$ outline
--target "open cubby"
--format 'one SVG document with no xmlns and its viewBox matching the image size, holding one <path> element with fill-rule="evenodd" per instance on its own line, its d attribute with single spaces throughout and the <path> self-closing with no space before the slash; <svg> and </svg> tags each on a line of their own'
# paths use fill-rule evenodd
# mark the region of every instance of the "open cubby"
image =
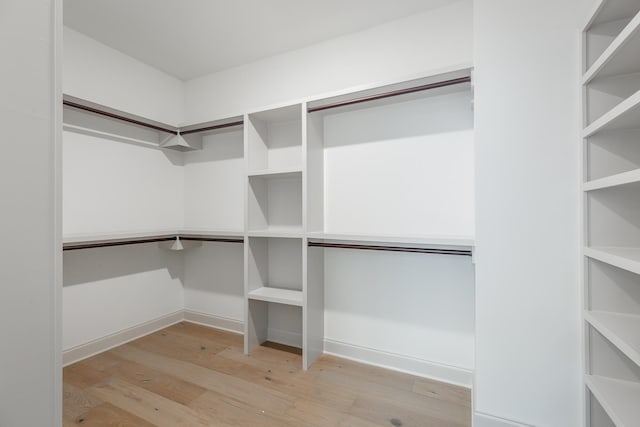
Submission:
<svg viewBox="0 0 640 427">
<path fill-rule="evenodd" d="M 255 237 L 250 237 L 248 248 L 248 298 L 292 305 L 302 305 L 302 239 Z"/>
<path fill-rule="evenodd" d="M 640 248 L 640 217 L 638 213 L 640 209 L 640 182 L 627 185 L 588 192 L 586 197 L 588 236 L 588 246 L 595 247 Z"/>
<path fill-rule="evenodd" d="M 600 133 L 593 136 L 586 140 L 586 181 L 594 180 L 640 169 L 640 129 L 628 129 L 626 130 L 616 130 Z"/>
<path fill-rule="evenodd" d="M 248 231 L 273 231 L 302 232 L 302 172 L 285 172 L 281 173 L 249 176 L 248 193 Z"/>
<path fill-rule="evenodd" d="M 640 68 L 636 73 L 599 78 L 588 84 L 586 88 L 586 104 L 587 124 L 591 124 L 618 105 L 640 90 Z"/>
<path fill-rule="evenodd" d="M 588 294 L 588 310 L 593 311 L 619 313 L 640 316 L 640 275 L 613 266 L 596 260 L 588 260 L 589 291 Z"/>
<path fill-rule="evenodd" d="M 249 114 L 247 130 L 248 134 L 248 168 L 249 172 L 283 170 L 300 170 L 302 165 L 302 108 L 300 104 Z"/>
<path fill-rule="evenodd" d="M 302 262 L 303 252 L 302 239 L 255 237 L 250 237 L 246 248 L 247 262 L 247 333 L 245 337 L 248 351 L 267 340 L 295 346 L 302 347 L 302 329 L 303 281 Z"/>
<path fill-rule="evenodd" d="M 640 11 L 640 3 L 635 0 L 604 0 L 591 21 L 585 30 L 585 65 L 587 69 L 593 65 L 628 25 L 636 14 Z"/>
</svg>

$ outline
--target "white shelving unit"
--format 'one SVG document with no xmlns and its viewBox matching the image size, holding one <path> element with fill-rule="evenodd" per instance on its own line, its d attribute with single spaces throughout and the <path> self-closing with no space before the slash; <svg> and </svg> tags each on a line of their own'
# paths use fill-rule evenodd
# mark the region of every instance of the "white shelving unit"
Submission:
<svg viewBox="0 0 640 427">
<path fill-rule="evenodd" d="M 325 248 L 339 248 L 469 256 L 474 243 L 472 227 L 455 235 L 456 226 L 472 224 L 473 212 L 473 128 L 470 73 L 467 69 L 320 99 L 313 99 L 215 121 L 177 128 L 111 110 L 97 119 L 87 111 L 68 114 L 69 119 L 83 120 L 98 133 L 153 149 L 153 153 L 171 157 L 171 165 L 185 166 L 184 223 L 198 228 L 142 230 L 65 236 L 65 250 L 157 242 L 170 249 L 182 249 L 187 240 L 192 247 L 208 241 L 244 243 L 244 290 L 238 297 L 244 302 L 245 353 L 268 340 L 301 347 L 303 369 L 307 369 L 324 350 L 325 330 Z M 200 150 L 189 152 L 183 144 L 173 147 L 179 153 L 156 151 L 166 145 L 166 135 L 180 135 L 191 147 L 198 146 Z M 443 186 L 438 181 L 445 172 L 449 176 L 446 194 L 435 194 L 444 201 L 433 202 L 426 197 L 415 197 Z M 185 263 L 206 262 L 212 246 L 184 254 Z M 425 230 L 418 227 L 446 221 L 445 233 L 453 230 L 452 235 L 439 235 L 437 228 Z M 114 206 L 129 193 L 123 185 L 111 194 Z M 107 226 L 117 230 L 127 226 L 125 214 Z M 222 280 L 232 283 L 239 279 L 240 269 Z M 203 295 L 202 289 L 194 288 L 193 300 Z M 338 159 L 327 154 L 343 152 L 347 155 Z M 180 200 L 170 193 L 167 204 Z M 111 129 L 124 127 L 131 135 Z M 347 221 L 336 225 L 340 216 Z M 456 159 L 467 156 L 460 165 Z M 187 141 L 196 135 L 199 141 Z"/>
<path fill-rule="evenodd" d="M 640 417 L 640 293 L 640 159 L 640 3 L 634 0 L 602 0 L 584 29 L 583 44 L 583 177 L 583 230 L 584 296 L 586 419 L 589 427 L 636 426 Z"/>
</svg>

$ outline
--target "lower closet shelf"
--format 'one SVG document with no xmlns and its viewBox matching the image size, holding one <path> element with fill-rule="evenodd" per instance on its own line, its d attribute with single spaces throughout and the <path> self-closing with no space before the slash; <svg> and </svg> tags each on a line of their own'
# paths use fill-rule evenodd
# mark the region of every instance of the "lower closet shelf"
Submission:
<svg viewBox="0 0 640 427">
<path fill-rule="evenodd" d="M 257 300 L 297 306 L 302 306 L 303 304 L 302 291 L 291 290 L 287 289 L 271 287 L 260 287 L 260 288 L 253 290 L 248 293 L 248 298 L 252 300 Z"/>
<path fill-rule="evenodd" d="M 617 427 L 635 427 L 640 419 L 640 383 L 619 380 L 597 376 L 587 375 L 584 382 Z"/>
</svg>

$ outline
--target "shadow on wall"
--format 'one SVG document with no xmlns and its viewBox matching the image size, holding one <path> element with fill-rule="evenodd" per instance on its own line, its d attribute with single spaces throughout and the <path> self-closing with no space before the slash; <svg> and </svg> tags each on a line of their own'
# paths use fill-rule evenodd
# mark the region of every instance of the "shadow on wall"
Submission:
<svg viewBox="0 0 640 427">
<path fill-rule="evenodd" d="M 469 91 L 460 91 L 439 95 L 432 91 L 431 97 L 414 99 L 416 95 L 404 102 L 388 105 L 372 103 L 368 103 L 366 108 L 360 108 L 353 111 L 340 112 L 341 110 L 325 115 L 325 125 L 324 146 L 327 148 L 353 144 L 367 143 L 441 134 L 469 130 L 473 130 L 473 120 L 472 99 Z"/>
<path fill-rule="evenodd" d="M 215 133 L 203 135 L 203 149 L 195 152 L 188 152 L 184 154 L 184 161 L 185 165 L 195 163 L 206 163 L 236 159 L 242 160 L 244 155 L 243 134 L 242 130 L 232 132 L 220 133 Z"/>
<path fill-rule="evenodd" d="M 203 242 L 203 246 L 185 252 L 185 271 L 183 283 L 186 288 L 211 293 L 242 297 L 244 293 L 244 258 L 243 245 L 236 243 L 214 242 Z"/>
<path fill-rule="evenodd" d="M 166 270 L 172 279 L 183 279 L 183 254 L 160 248 L 157 243 L 150 243 L 125 246 L 119 246 L 65 251 L 63 258 L 63 286 L 71 286 L 120 277 L 124 277 L 146 272 L 160 270 Z"/>
<path fill-rule="evenodd" d="M 470 257 L 463 256 L 414 254 L 342 249 L 325 249 L 325 310 L 352 318 L 367 318 L 399 324 L 411 325 L 458 334 L 470 335 L 474 333 L 475 291 L 474 286 L 474 268 Z"/>
</svg>

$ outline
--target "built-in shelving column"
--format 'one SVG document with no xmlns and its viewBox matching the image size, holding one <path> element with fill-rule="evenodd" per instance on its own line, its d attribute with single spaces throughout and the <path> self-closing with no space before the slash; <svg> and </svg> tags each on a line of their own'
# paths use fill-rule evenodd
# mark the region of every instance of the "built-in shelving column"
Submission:
<svg viewBox="0 0 640 427">
<path fill-rule="evenodd" d="M 584 278 L 585 372 L 587 423 L 589 427 L 636 426 L 640 419 L 640 56 L 640 3 L 636 0 L 602 0 L 584 30 L 583 43 L 583 203 L 584 223 L 583 250 Z"/>
<path fill-rule="evenodd" d="M 304 279 L 304 264 L 306 240 L 304 231 L 303 208 L 304 146 L 302 104 L 288 106 L 249 114 L 245 118 L 245 153 L 247 169 L 247 185 L 245 265 L 246 322 L 245 331 L 245 353 L 249 353 L 258 345 L 268 340 L 303 347 Z"/>
<path fill-rule="evenodd" d="M 308 247 L 308 239 L 305 238 L 304 264 L 305 278 L 304 287 L 303 328 L 303 368 L 307 369 L 323 352 L 324 340 L 324 249 Z M 307 233 L 320 232 L 324 231 L 324 153 L 323 136 L 324 122 L 322 117 L 318 115 L 306 114 L 307 104 L 303 105 L 303 121 L 306 141 L 303 145 L 305 149 L 304 194 L 305 229 Z"/>
</svg>

